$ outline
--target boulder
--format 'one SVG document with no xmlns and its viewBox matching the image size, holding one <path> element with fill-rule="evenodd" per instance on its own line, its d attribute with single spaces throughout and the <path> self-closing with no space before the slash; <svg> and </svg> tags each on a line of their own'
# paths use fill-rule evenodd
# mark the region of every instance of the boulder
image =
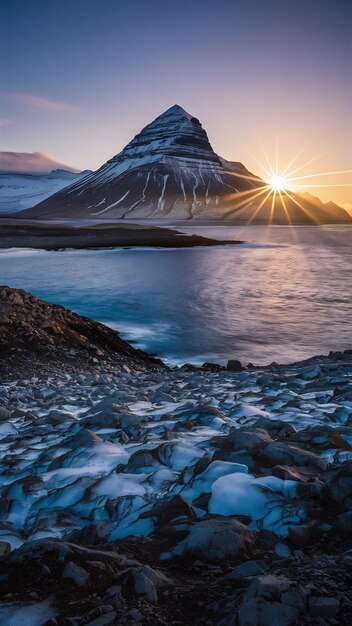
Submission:
<svg viewBox="0 0 352 626">
<path fill-rule="evenodd" d="M 201 521 L 192 525 L 186 538 L 173 550 L 173 554 L 182 554 L 208 562 L 215 562 L 235 558 L 254 543 L 254 535 L 246 526 L 237 520 L 231 519 L 214 518 Z"/>
<path fill-rule="evenodd" d="M 84 569 L 73 562 L 69 560 L 65 565 L 62 574 L 63 578 L 70 579 L 74 584 L 78 586 L 83 587 L 87 585 L 89 581 L 89 574 Z"/>
<path fill-rule="evenodd" d="M 272 437 L 285 436 L 289 436 L 294 434 L 297 432 L 294 426 L 291 424 L 282 420 L 272 419 L 269 417 L 261 416 L 254 422 L 253 427 L 266 430 Z"/>
<path fill-rule="evenodd" d="M 314 472 L 308 468 L 302 467 L 292 467 L 285 465 L 278 465 L 272 468 L 272 475 L 276 476 L 283 480 L 293 480 L 298 482 L 305 483 L 311 480 L 314 476 Z"/>
<path fill-rule="evenodd" d="M 238 620 L 239 626 L 289 626 L 294 625 L 298 617 L 298 610 L 291 606 L 285 605 L 279 602 L 271 601 L 266 601 L 259 598 L 254 598 L 243 603 L 239 609 Z"/>
<path fill-rule="evenodd" d="M 241 361 L 240 361 L 236 359 L 232 359 L 227 362 L 226 370 L 234 372 L 239 372 L 243 371 L 244 368 L 243 367 Z"/>
<path fill-rule="evenodd" d="M 157 506 L 152 509 L 141 514 L 140 517 L 142 519 L 150 517 L 156 517 L 160 526 L 164 525 L 179 517 L 184 517 L 190 519 L 195 519 L 196 517 L 193 507 L 181 496 L 177 494 L 172 499 Z"/>
<path fill-rule="evenodd" d="M 352 533 L 352 511 L 347 511 L 339 515 L 336 521 L 336 527 L 341 531 L 344 533 Z"/>
<path fill-rule="evenodd" d="M 340 603 L 338 599 L 330 597 L 311 596 L 309 599 L 309 613 L 314 617 L 318 617 L 333 618 L 339 613 Z"/>
<path fill-rule="evenodd" d="M 0 405 L 0 422 L 5 421 L 6 421 L 10 418 L 11 414 L 11 412 L 7 409 L 4 406 Z"/>
<path fill-rule="evenodd" d="M 235 580 L 243 580 L 241 579 L 257 576 L 264 573 L 265 565 L 263 561 L 258 561 L 250 560 L 242 563 L 234 567 L 232 571 L 229 575 L 229 578 Z"/>
<path fill-rule="evenodd" d="M 259 450 L 257 456 L 257 461 L 269 466 L 284 465 L 299 467 L 310 467 L 320 472 L 325 471 L 328 465 L 326 460 L 311 452 L 297 447 L 291 444 L 284 442 L 275 441 L 270 443 L 265 447 Z"/>
<path fill-rule="evenodd" d="M 149 602 L 153 604 L 157 604 L 158 600 L 157 594 L 155 586 L 148 576 L 145 575 L 140 569 L 136 568 L 130 568 L 124 578 L 123 583 L 123 587 L 125 591 L 132 591 L 137 597 L 139 596 L 145 598 Z"/>
<path fill-rule="evenodd" d="M 85 622 L 85 626 L 108 626 L 114 624 L 116 624 L 116 619 L 117 615 L 115 611 L 109 611 L 109 612 L 102 615 L 88 622 Z"/>
<path fill-rule="evenodd" d="M 289 593 L 293 583 L 288 579 L 282 576 L 266 575 L 261 575 L 254 580 L 245 594 L 239 610 L 238 619 L 239 626 L 290 626 L 295 623 L 299 615 L 299 607 L 294 605 L 285 598 L 285 594 Z M 301 598 L 297 593 L 298 599 Z"/>
<path fill-rule="evenodd" d="M 232 450 L 238 450 L 242 449 L 251 450 L 261 448 L 269 445 L 272 441 L 271 437 L 266 430 L 262 429 L 252 429 L 248 430 L 244 429 L 231 429 L 231 430 L 226 440 L 226 442 Z"/>
<path fill-rule="evenodd" d="M 326 484 L 327 490 L 327 496 L 332 498 L 335 503 L 341 505 L 347 510 L 352 510 L 352 461 L 346 461 L 336 470 L 332 471 Z"/>
<path fill-rule="evenodd" d="M 312 533 L 310 528 L 306 526 L 291 526 L 288 530 L 288 535 L 290 541 L 293 546 L 297 548 L 301 548 L 307 546 L 311 541 L 311 537 Z"/>
<path fill-rule="evenodd" d="M 0 558 L 4 556 L 5 556 L 11 552 L 11 544 L 5 541 L 0 541 Z"/>
<path fill-rule="evenodd" d="M 268 574 L 258 576 L 251 584 L 245 596 L 246 600 L 259 597 L 268 600 L 273 600 L 280 599 L 282 593 L 287 591 L 292 587 L 292 582 L 288 579 L 282 576 L 276 576 Z"/>
</svg>

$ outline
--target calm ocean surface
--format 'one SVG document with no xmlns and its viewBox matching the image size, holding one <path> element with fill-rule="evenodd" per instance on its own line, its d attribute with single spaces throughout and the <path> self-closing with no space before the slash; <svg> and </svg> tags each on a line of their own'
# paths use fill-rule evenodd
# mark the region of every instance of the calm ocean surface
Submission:
<svg viewBox="0 0 352 626">
<path fill-rule="evenodd" d="M 238 246 L 170 250 L 150 249 L 120 249 L 54 252 L 19 250 L 0 251 L 0 283 L 14 287 L 23 288 L 51 302 L 59 303 L 87 316 L 105 323 L 119 330 L 122 336 L 141 348 L 159 355 L 170 363 L 214 361 L 224 363 L 229 358 L 239 358 L 245 363 L 291 362 L 314 355 L 352 347 L 352 225 L 318 227 L 194 227 L 181 230 L 224 239 L 243 239 L 248 243 Z"/>
</svg>

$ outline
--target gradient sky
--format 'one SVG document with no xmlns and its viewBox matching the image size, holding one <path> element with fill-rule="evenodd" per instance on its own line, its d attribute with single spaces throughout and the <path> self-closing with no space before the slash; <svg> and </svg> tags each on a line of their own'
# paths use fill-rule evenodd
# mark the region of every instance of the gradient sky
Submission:
<svg viewBox="0 0 352 626">
<path fill-rule="evenodd" d="M 255 160 L 265 163 L 262 145 L 273 163 L 277 143 L 282 168 L 302 149 L 297 165 L 316 159 L 295 175 L 352 169 L 352 86 L 352 0 L 185 0 L 3 0 L 1 4 L 1 150 L 22 152 L 45 151 L 56 160 L 80 168 L 96 168 L 123 148 L 136 132 L 172 104 L 178 103 L 202 121 L 215 151 L 225 158 L 243 161 L 255 174 L 264 175 Z M 341 174 L 322 178 L 303 180 L 304 184 L 335 185 L 333 189 L 321 186 L 308 189 L 325 200 L 332 199 L 341 203 L 352 202 L 352 184 L 352 175 Z"/>
</svg>

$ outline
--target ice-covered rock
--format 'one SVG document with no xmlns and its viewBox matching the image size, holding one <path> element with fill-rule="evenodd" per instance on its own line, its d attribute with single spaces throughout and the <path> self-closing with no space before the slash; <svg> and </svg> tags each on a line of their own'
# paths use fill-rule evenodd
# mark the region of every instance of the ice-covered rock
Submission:
<svg viewBox="0 0 352 626">
<path fill-rule="evenodd" d="M 289 525 L 301 522 L 305 515 L 304 509 L 299 505 L 287 512 L 287 504 L 290 498 L 294 497 L 296 493 L 296 483 L 292 481 L 283 481 L 273 476 L 258 478 L 242 473 L 237 473 L 218 478 L 212 485 L 212 493 L 209 503 L 208 509 L 210 513 L 225 516 L 248 516 L 252 522 L 251 527 L 256 529 L 265 528 L 283 536 L 287 535 Z"/>
</svg>

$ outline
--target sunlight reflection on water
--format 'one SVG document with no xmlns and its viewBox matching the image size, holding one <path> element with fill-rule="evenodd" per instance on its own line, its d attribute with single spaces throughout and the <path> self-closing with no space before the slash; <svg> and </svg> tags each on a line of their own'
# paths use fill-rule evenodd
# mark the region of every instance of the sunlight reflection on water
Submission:
<svg viewBox="0 0 352 626">
<path fill-rule="evenodd" d="M 252 227 L 247 229 L 223 227 L 193 228 L 186 230 L 220 238 L 243 239 L 253 245 L 212 248 L 169 250 L 150 249 L 48 252 L 11 251 L 0 254 L 1 282 L 11 286 L 24 288 L 47 300 L 65 305 L 83 314 L 107 323 L 120 331 L 122 335 L 148 351 L 156 353 L 170 362 L 189 362 L 200 363 L 206 360 L 224 362 L 229 358 L 239 358 L 245 362 L 266 363 L 273 361 L 287 362 L 338 349 L 351 347 L 352 337 L 350 296 L 352 292 L 351 266 L 352 256 L 352 228 L 348 226 L 273 228 Z"/>
</svg>

